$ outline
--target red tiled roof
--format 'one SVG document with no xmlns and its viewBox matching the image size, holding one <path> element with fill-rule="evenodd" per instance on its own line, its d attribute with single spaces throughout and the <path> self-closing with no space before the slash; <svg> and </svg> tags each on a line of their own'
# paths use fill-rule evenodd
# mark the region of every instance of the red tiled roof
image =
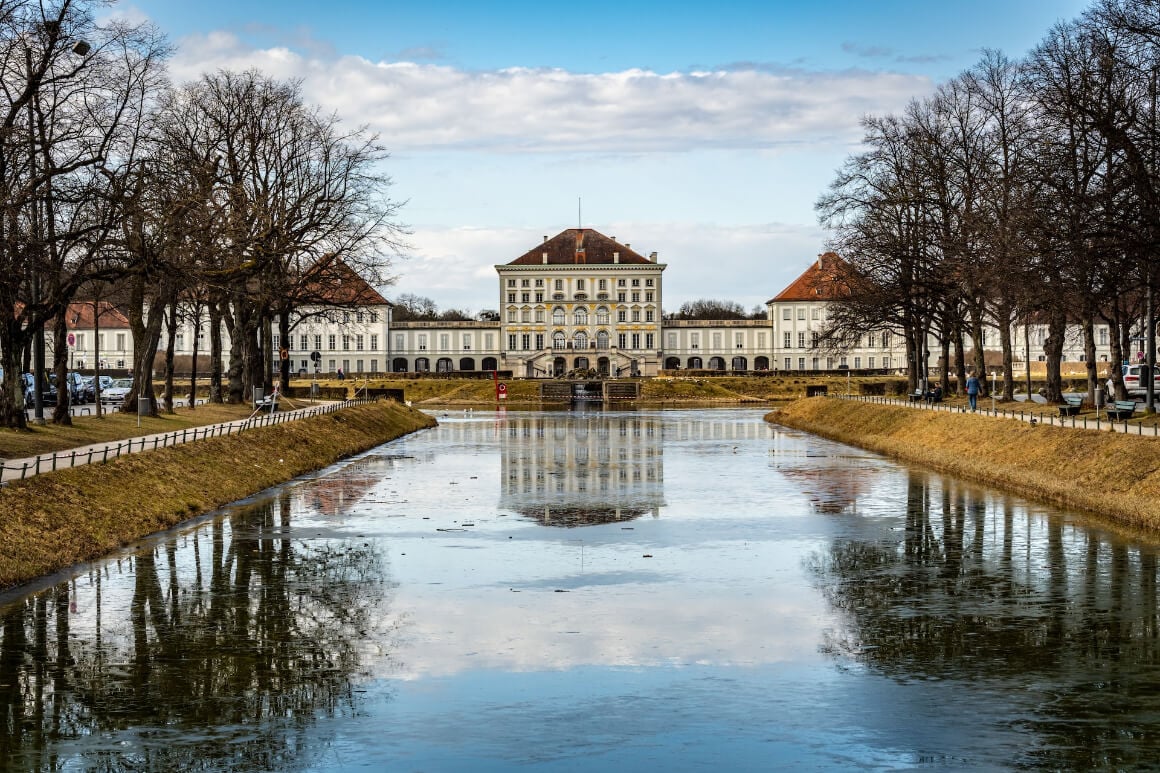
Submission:
<svg viewBox="0 0 1160 773">
<path fill-rule="evenodd" d="M 817 260 L 804 272 L 769 302 L 833 301 L 848 296 L 849 291 L 843 277 L 848 268 L 848 264 L 834 252 L 827 252 L 818 256 Z"/>
<path fill-rule="evenodd" d="M 622 264 L 646 264 L 654 262 L 631 249 L 628 245 L 622 244 L 592 229 L 568 229 L 537 246 L 506 265 L 545 265 L 544 255 L 547 254 L 546 265 L 612 264 L 617 261 Z M 614 259 L 614 253 L 618 253 L 618 259 Z"/>
<path fill-rule="evenodd" d="M 65 316 L 66 328 L 86 330 L 95 328 L 94 317 L 99 313 L 99 327 L 103 329 L 129 329 L 129 321 L 126 315 L 110 302 L 104 301 L 97 301 L 95 309 L 93 301 L 78 301 L 69 304 Z"/>
<path fill-rule="evenodd" d="M 336 260 L 315 266 L 307 286 L 307 295 L 312 303 L 343 305 L 348 306 L 365 306 L 388 305 L 388 301 L 343 261 Z"/>
</svg>

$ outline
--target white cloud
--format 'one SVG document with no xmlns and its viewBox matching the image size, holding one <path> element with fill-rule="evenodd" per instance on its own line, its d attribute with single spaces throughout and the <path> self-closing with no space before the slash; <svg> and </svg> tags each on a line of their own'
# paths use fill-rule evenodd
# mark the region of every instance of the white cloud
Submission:
<svg viewBox="0 0 1160 773">
<path fill-rule="evenodd" d="M 177 80 L 191 79 L 209 70 L 258 68 L 278 78 L 302 78 L 306 98 L 336 112 L 348 122 L 372 126 L 394 150 L 449 148 L 501 151 L 564 151 L 639 152 L 699 150 L 709 148 L 755 148 L 856 142 L 860 137 L 859 119 L 865 114 L 899 109 L 909 99 L 932 89 L 929 79 L 904 74 L 850 70 L 834 72 L 751 69 L 661 73 L 638 69 L 592 74 L 518 67 L 487 71 L 469 71 L 449 66 L 408 62 L 374 62 L 355 56 L 330 57 L 302 53 L 288 47 L 253 48 L 231 33 L 217 32 L 184 40 L 171 66 Z"/>
</svg>

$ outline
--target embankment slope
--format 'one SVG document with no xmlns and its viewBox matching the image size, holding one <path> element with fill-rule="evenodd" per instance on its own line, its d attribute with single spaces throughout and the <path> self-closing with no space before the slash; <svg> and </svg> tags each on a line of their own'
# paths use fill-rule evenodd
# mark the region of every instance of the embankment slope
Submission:
<svg viewBox="0 0 1160 773">
<path fill-rule="evenodd" d="M 1092 513 L 1118 524 L 1160 532 L 1160 440 L 1124 434 L 1028 424 L 1020 421 L 973 414 L 929 411 L 827 398 L 801 399 L 767 415 L 768 420 L 1035 499 Z"/>
<path fill-rule="evenodd" d="M 419 429 L 436 425 L 432 418 L 398 403 L 384 401 L 323 415 L 175 447 L 121 457 L 106 464 L 82 466 L 12 483 L 0 489 L 0 590 L 105 554 L 157 531 L 169 528 L 180 522 Z"/>
</svg>

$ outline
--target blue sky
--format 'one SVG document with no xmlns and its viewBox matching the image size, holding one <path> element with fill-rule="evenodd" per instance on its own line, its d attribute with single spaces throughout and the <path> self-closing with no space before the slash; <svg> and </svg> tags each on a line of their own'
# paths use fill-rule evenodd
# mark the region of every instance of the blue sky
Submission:
<svg viewBox="0 0 1160 773">
<path fill-rule="evenodd" d="M 758 2 L 455 2 L 400 3 L 302 0 L 137 0 L 117 12 L 153 19 L 178 47 L 171 66 L 176 79 L 193 78 L 206 69 L 258 67 L 277 77 L 301 77 L 306 96 L 350 121 L 376 129 L 392 154 L 387 170 L 394 179 L 393 197 L 407 201 L 401 217 L 411 230 L 409 257 L 396 261 L 397 282 L 386 295 L 408 292 L 432 297 L 441 308 L 496 308 L 499 296 L 493 266 L 515 258 L 547 236 L 577 224 L 577 200 L 582 200 L 582 223 L 665 261 L 665 310 L 699 297 L 730 299 L 751 307 L 776 294 L 824 250 L 827 233 L 817 225 L 813 203 L 859 140 L 862 115 L 895 111 L 974 63 L 983 47 L 1020 57 L 1042 39 L 1054 22 L 1074 17 L 1091 3 L 1072 0 L 922 0 Z"/>
</svg>

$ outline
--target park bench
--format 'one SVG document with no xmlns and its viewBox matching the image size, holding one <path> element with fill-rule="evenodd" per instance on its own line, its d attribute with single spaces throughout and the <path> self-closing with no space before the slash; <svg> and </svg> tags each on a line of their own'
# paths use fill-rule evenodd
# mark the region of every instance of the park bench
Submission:
<svg viewBox="0 0 1160 773">
<path fill-rule="evenodd" d="M 1064 405 L 1058 406 L 1059 414 L 1062 417 L 1078 415 L 1086 396 L 1081 393 L 1075 393 L 1073 394 L 1063 394 Z"/>
<path fill-rule="evenodd" d="M 923 392 L 919 390 L 909 393 L 909 402 L 922 402 L 925 396 Z"/>
<path fill-rule="evenodd" d="M 1136 409 L 1136 405 L 1135 401 L 1120 401 L 1118 400 L 1108 404 L 1106 408 L 1107 416 L 1108 420 L 1124 420 L 1132 417 Z"/>
</svg>

